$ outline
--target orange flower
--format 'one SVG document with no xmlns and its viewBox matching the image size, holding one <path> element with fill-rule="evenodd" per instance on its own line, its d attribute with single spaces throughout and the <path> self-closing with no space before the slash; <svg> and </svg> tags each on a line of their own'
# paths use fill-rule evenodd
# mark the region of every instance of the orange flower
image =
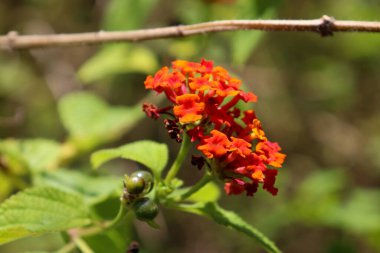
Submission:
<svg viewBox="0 0 380 253">
<path fill-rule="evenodd" d="M 192 91 L 203 91 L 211 89 L 214 85 L 215 86 L 214 82 L 208 77 L 206 76 L 203 76 L 199 77 L 195 77 L 197 78 L 191 77 L 189 79 L 189 86 Z"/>
<path fill-rule="evenodd" d="M 197 149 L 203 152 L 205 156 L 209 158 L 220 157 L 227 153 L 227 151 L 229 151 L 231 144 L 231 142 L 230 142 L 225 134 L 221 132 L 216 130 L 212 130 L 211 133 L 212 136 L 204 139 L 204 144 L 197 147 Z"/>
<path fill-rule="evenodd" d="M 199 142 L 197 149 L 205 155 L 192 161 L 199 168 L 206 165 L 216 172 L 225 182 L 225 190 L 227 194 L 239 194 L 244 192 L 251 197 L 257 190 L 259 185 L 272 194 L 276 196 L 278 189 L 274 187 L 277 171 L 269 166 L 281 168 L 286 156 L 280 152 L 281 148 L 277 143 L 269 142 L 260 121 L 253 110 L 241 111 L 237 105 L 242 102 L 247 103 L 257 103 L 257 96 L 251 92 L 245 92 L 240 89 L 241 83 L 239 79 L 230 76 L 227 70 L 219 66 L 213 66 L 213 62 L 202 59 L 200 63 L 178 60 L 172 62 L 172 71 L 165 66 L 153 76 L 148 76 L 145 82 L 145 88 L 154 90 L 158 93 L 164 93 L 171 104 L 161 109 L 150 105 L 144 105 L 144 111 L 151 117 L 155 119 L 164 115 L 169 115 L 170 120 L 165 120 L 169 135 L 178 141 L 182 140 L 181 133 L 188 134 L 191 138 L 191 142 Z"/>
<path fill-rule="evenodd" d="M 251 135 L 252 139 L 258 139 L 264 141 L 268 140 L 267 139 L 265 135 L 265 133 L 262 128 L 262 126 L 260 120 L 256 119 L 255 118 L 250 126 L 252 130 L 252 131 Z"/>
<path fill-rule="evenodd" d="M 220 66 L 217 66 L 212 69 L 212 71 L 213 79 L 218 81 L 221 80 L 229 80 L 231 78 L 230 75 L 229 75 L 227 70 Z"/>
<path fill-rule="evenodd" d="M 231 148 L 230 150 L 235 152 L 242 157 L 246 157 L 248 155 L 252 152 L 251 148 L 251 144 L 244 140 L 239 138 L 231 137 L 232 142 L 231 143 Z"/>
<path fill-rule="evenodd" d="M 253 172 L 251 176 L 252 178 L 261 182 L 263 182 L 265 177 L 262 171 L 260 170 L 255 170 L 257 171 Z"/>
<path fill-rule="evenodd" d="M 260 120 L 258 120 L 254 111 L 252 110 L 248 110 L 244 112 L 244 116 L 242 119 L 246 124 L 248 128 L 250 133 L 249 138 L 251 140 L 257 139 L 261 141 L 266 141 L 267 139 L 263 130 Z"/>
<path fill-rule="evenodd" d="M 164 67 L 156 73 L 154 77 L 150 76 L 147 77 L 144 83 L 146 88 L 155 90 L 158 94 L 164 92 L 170 101 L 175 102 L 176 96 L 183 94 L 183 89 L 185 86 L 185 76 L 181 73 L 177 71 L 169 72 L 169 69 L 166 67 Z"/>
<path fill-rule="evenodd" d="M 146 89 L 152 89 L 157 91 L 158 92 L 162 92 L 161 86 L 169 72 L 169 69 L 166 67 L 164 67 L 158 71 L 153 77 L 149 75 L 144 82 Z"/>
<path fill-rule="evenodd" d="M 202 59 L 201 63 L 192 62 L 181 60 L 177 60 L 172 62 L 172 65 L 173 69 L 176 69 L 180 71 L 184 74 L 186 74 L 190 76 L 194 76 L 197 73 L 209 73 L 212 71 L 213 67 L 213 62 Z"/>
<path fill-rule="evenodd" d="M 268 141 L 262 141 L 264 142 L 259 142 L 256 146 L 256 150 L 259 155 L 266 160 L 267 163 L 272 166 L 277 168 L 281 167 L 285 159 L 286 155 L 279 152 L 281 150 L 280 146 L 276 143 L 275 143 Z"/>
<path fill-rule="evenodd" d="M 257 96 L 251 92 L 248 92 L 246 93 L 242 91 L 241 90 L 240 94 L 239 94 L 244 102 L 257 102 Z"/>
<path fill-rule="evenodd" d="M 183 124 L 192 123 L 196 122 L 202 118 L 202 114 L 204 110 L 205 105 L 203 102 L 199 102 L 200 98 L 197 94 L 186 94 L 179 96 L 176 99 L 176 103 L 179 105 L 174 106 L 173 110 L 175 115 L 175 116 L 179 117 L 179 122 Z"/>
</svg>

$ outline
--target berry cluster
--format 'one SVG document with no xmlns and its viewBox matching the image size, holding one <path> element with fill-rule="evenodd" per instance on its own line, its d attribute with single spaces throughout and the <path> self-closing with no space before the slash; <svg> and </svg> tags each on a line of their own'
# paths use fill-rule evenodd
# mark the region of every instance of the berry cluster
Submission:
<svg viewBox="0 0 380 253">
<path fill-rule="evenodd" d="M 145 196 L 153 189 L 153 177 L 150 172 L 140 170 L 133 173 L 129 176 L 125 174 L 124 183 L 124 189 L 123 193 L 122 198 L 126 205 L 131 206 L 136 216 L 140 220 L 150 222 L 157 216 L 158 212 L 158 207 L 154 200 Z"/>
<path fill-rule="evenodd" d="M 223 68 L 219 66 L 214 67 L 212 61 L 203 60 L 199 63 L 177 60 L 172 63 L 172 71 L 167 67 L 163 67 L 153 76 L 147 76 L 144 87 L 165 94 L 171 105 L 162 109 L 145 103 L 144 110 L 148 116 L 157 119 L 162 114 L 167 114 L 173 116 L 169 125 L 166 121 L 166 126 L 172 126 L 171 135 L 179 141 L 178 132 L 184 132 L 190 136 L 192 142 L 197 142 L 197 149 L 203 153 L 203 157 L 194 157 L 192 163 L 200 167 L 204 164 L 208 164 L 213 172 L 225 182 L 225 191 L 229 194 L 239 194 L 243 192 L 251 196 L 256 192 L 259 184 L 263 183 L 263 188 L 276 196 L 278 189 L 274 185 L 277 172 L 276 168 L 281 167 L 286 155 L 280 153 L 281 147 L 277 144 L 268 140 L 260 122 L 253 110 L 241 111 L 238 107 L 238 102 L 251 103 L 257 102 L 257 96 L 250 92 L 245 92 L 240 89 L 241 81 L 233 77 Z"/>
</svg>

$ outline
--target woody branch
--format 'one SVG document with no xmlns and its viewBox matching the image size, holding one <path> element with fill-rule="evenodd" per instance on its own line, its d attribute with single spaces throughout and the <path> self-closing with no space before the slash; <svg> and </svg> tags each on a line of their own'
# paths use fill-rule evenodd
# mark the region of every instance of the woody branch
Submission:
<svg viewBox="0 0 380 253">
<path fill-rule="evenodd" d="M 332 36 L 334 32 L 380 32 L 380 22 L 358 21 L 341 21 L 325 15 L 322 18 L 310 20 L 230 20 L 214 21 L 189 25 L 182 25 L 159 28 L 125 31 L 109 32 L 103 31 L 87 33 L 69 34 L 31 35 L 20 35 L 16 32 L 12 31 L 5 35 L 0 37 L 0 49 L 6 50 L 19 49 L 46 48 L 49 47 L 63 47 L 96 44 L 110 42 L 134 42 L 167 38 L 183 37 L 216 32 L 243 30 L 282 31 L 316 32 L 323 36 Z"/>
</svg>

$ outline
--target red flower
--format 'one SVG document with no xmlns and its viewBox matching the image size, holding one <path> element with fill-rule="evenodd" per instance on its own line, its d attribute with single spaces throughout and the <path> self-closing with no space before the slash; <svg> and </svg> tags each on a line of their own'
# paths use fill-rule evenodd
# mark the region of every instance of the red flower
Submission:
<svg viewBox="0 0 380 253">
<path fill-rule="evenodd" d="M 206 138 L 203 140 L 204 144 L 197 147 L 197 149 L 203 152 L 205 156 L 209 158 L 220 157 L 228 152 L 230 148 L 231 144 L 226 135 L 216 130 L 212 130 L 211 133 L 211 137 Z"/>
<path fill-rule="evenodd" d="M 190 62 L 182 60 L 177 60 L 172 62 L 172 68 L 178 70 L 185 75 L 189 74 L 191 76 L 200 71 L 201 65 L 200 63 Z"/>
<path fill-rule="evenodd" d="M 154 77 L 148 76 L 144 83 L 146 88 L 155 90 L 158 94 L 164 92 L 170 101 L 175 102 L 176 96 L 184 94 L 185 82 L 185 76 L 181 73 L 177 71 L 170 73 L 168 67 L 164 67 L 156 73 Z"/>
<path fill-rule="evenodd" d="M 263 188 L 264 189 L 268 191 L 273 195 L 277 195 L 278 190 L 274 185 L 276 177 L 276 176 L 278 172 L 277 170 L 267 170 L 263 173 L 265 174 L 265 179 L 264 183 Z"/>
<path fill-rule="evenodd" d="M 179 122 L 183 124 L 189 123 L 193 123 L 201 119 L 202 118 L 202 114 L 204 110 L 205 105 L 203 102 L 199 102 L 200 100 L 199 96 L 196 94 L 183 94 L 185 95 L 177 96 L 176 101 L 177 105 L 173 107 L 174 114 L 179 118 Z"/>
<path fill-rule="evenodd" d="M 208 76 L 203 76 L 195 78 L 196 77 L 190 77 L 189 80 L 189 86 L 192 91 L 205 92 L 203 91 L 208 90 L 215 86 L 215 82 L 211 80 L 210 79 Z"/>
<path fill-rule="evenodd" d="M 232 181 L 226 182 L 224 188 L 226 192 L 228 195 L 235 194 L 235 195 L 243 193 L 245 188 L 244 187 L 245 183 L 243 180 L 237 179 L 233 179 Z"/>
<path fill-rule="evenodd" d="M 191 138 L 191 142 L 195 142 L 195 141 L 204 139 L 205 135 L 204 137 L 204 130 L 201 126 L 197 125 L 199 126 L 196 126 L 187 131 L 187 133 Z"/>
<path fill-rule="evenodd" d="M 232 149 L 230 150 L 236 151 L 240 156 L 244 157 L 250 154 L 252 151 L 250 147 L 251 147 L 251 144 L 246 141 L 245 140 L 233 137 L 231 137 L 232 141 L 231 145 Z"/>
<path fill-rule="evenodd" d="M 164 67 L 158 71 L 155 75 L 154 77 L 150 76 L 147 77 L 144 83 L 147 90 L 148 89 L 153 89 L 157 91 L 158 92 L 162 92 L 163 90 L 161 87 L 165 81 L 166 78 L 169 72 L 169 69 L 166 67 Z"/>
<path fill-rule="evenodd" d="M 269 165 L 276 167 L 281 167 L 285 159 L 286 155 L 283 154 L 279 152 L 281 150 L 280 146 L 276 143 L 268 142 L 270 141 L 267 141 L 263 142 L 259 142 L 256 147 L 256 150 L 259 155 L 264 158 Z"/>
<path fill-rule="evenodd" d="M 212 61 L 207 61 L 202 59 L 201 63 L 178 60 L 172 62 L 172 71 L 165 66 L 153 76 L 148 76 L 145 82 L 145 88 L 154 90 L 158 93 L 164 93 L 171 105 L 161 109 L 145 105 L 144 110 L 151 118 L 157 118 L 164 114 L 174 117 L 169 121 L 165 121 L 167 126 L 170 121 L 169 135 L 180 141 L 180 132 L 190 135 L 192 143 L 198 141 L 197 149 L 203 153 L 204 157 L 193 159 L 193 164 L 200 168 L 205 164 L 225 181 L 225 191 L 229 194 L 239 194 L 243 192 L 250 196 L 254 194 L 260 185 L 275 196 L 278 190 L 274 186 L 277 170 L 270 167 L 281 168 L 286 156 L 280 152 L 282 148 L 276 143 L 268 141 L 260 121 L 253 110 L 241 111 L 237 105 L 242 102 L 247 103 L 253 103 L 257 102 L 257 96 L 251 92 L 245 92 L 240 89 L 241 83 L 239 79 L 230 76 L 227 70 L 219 66 L 214 66 Z"/>
<path fill-rule="evenodd" d="M 143 110 L 147 116 L 151 118 L 156 120 L 157 119 L 160 117 L 159 108 L 156 106 L 152 104 L 144 103 L 143 104 Z"/>
</svg>

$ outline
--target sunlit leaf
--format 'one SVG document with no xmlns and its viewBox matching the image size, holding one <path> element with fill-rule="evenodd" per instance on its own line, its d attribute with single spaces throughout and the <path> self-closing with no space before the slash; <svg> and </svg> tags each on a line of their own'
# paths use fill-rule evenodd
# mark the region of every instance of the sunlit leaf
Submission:
<svg viewBox="0 0 380 253">
<path fill-rule="evenodd" d="M 5 162 L 12 168 L 16 170 L 20 167 L 25 166 L 33 171 L 41 171 L 46 170 L 58 160 L 60 153 L 60 148 L 59 144 L 51 140 L 43 139 L 26 139 L 22 140 L 8 139 L 0 142 L 0 154 L 4 155 Z"/>
<path fill-rule="evenodd" d="M 268 252 L 279 253 L 280 251 L 275 245 L 275 244 L 259 231 L 246 222 L 239 216 L 235 212 L 225 210 L 213 202 L 208 202 L 201 206 L 202 207 L 197 208 L 200 212 L 209 217 L 219 224 L 232 228 L 248 236 L 253 238 L 260 243 L 261 246 L 265 248 Z"/>
<path fill-rule="evenodd" d="M 29 251 L 25 252 L 22 253 L 50 253 L 52 252 L 44 251 Z"/>
<path fill-rule="evenodd" d="M 115 44 L 113 45 L 108 45 L 104 47 L 91 58 L 81 66 L 78 72 L 78 76 L 81 81 L 85 83 L 89 83 L 111 76 L 118 74 L 135 72 L 139 72 L 148 74 L 153 72 L 159 67 L 155 56 L 153 52 L 146 48 L 141 46 L 132 46 L 128 44 Z"/>
<path fill-rule="evenodd" d="M 88 244 L 93 251 L 97 253 L 103 253 L 116 252 L 125 253 L 126 249 L 134 236 L 135 232 L 133 222 L 135 219 L 133 212 L 129 212 L 126 216 L 123 221 L 122 226 L 118 226 L 117 228 L 112 230 L 108 230 L 107 233 L 102 233 L 87 237 L 85 239 Z M 109 212 L 113 210 L 109 217 L 102 217 L 108 219 L 112 219 L 116 213 L 118 209 L 120 204 L 120 200 L 116 200 L 115 205 L 110 206 L 108 200 L 106 203 L 102 203 L 102 207 Z M 99 212 L 96 213 L 99 215 Z M 99 208 L 99 206 L 96 207 Z"/>
<path fill-rule="evenodd" d="M 360 232 L 380 232 L 380 190 L 356 190 L 350 198 L 344 206 L 343 204 L 339 217 L 340 217 L 341 225 L 346 229 L 351 231 Z"/>
<path fill-rule="evenodd" d="M 113 107 L 109 106 L 100 98 L 90 93 L 80 92 L 72 93 L 62 98 L 59 104 L 59 110 L 62 121 L 65 127 L 70 133 L 71 140 L 75 142 L 79 148 L 89 149 L 99 144 L 116 139 L 122 134 L 130 128 L 133 127 L 144 114 L 139 106 L 130 108 L 126 107 Z"/>
<path fill-rule="evenodd" d="M 84 199 L 87 204 L 93 205 L 98 203 L 112 196 L 118 196 L 119 192 L 122 187 L 122 181 L 120 178 L 112 176 L 91 176 L 79 171 L 73 171 L 62 169 L 55 171 L 41 173 L 35 176 L 34 184 L 38 186 L 49 186 L 53 187 L 58 188 L 65 191 L 72 192 L 79 195 Z"/>
<path fill-rule="evenodd" d="M 84 226 L 90 222 L 89 216 L 89 212 L 82 198 L 77 195 L 66 192 L 50 187 L 34 187 L 26 190 L 15 195 L 3 202 L 0 206 L 0 245 L 4 243 L 28 236 L 35 236 L 50 232 L 63 231 L 71 228 Z"/>
<path fill-rule="evenodd" d="M 103 24 L 103 28 L 108 31 L 113 30 L 118 30 L 116 31 L 124 30 L 137 29 L 142 27 L 143 23 L 146 19 L 151 10 L 154 6 L 158 0 L 141 0 L 137 1 L 133 0 L 114 0 L 109 2 L 104 17 Z"/>
<path fill-rule="evenodd" d="M 158 67 L 158 63 L 155 54 L 147 47 L 125 44 L 106 45 L 83 65 L 78 72 L 78 76 L 81 81 L 85 83 L 89 83 L 118 74 L 135 72 L 148 73 L 154 72 Z M 151 10 L 157 2 L 156 0 L 115 0 L 110 1 L 106 9 L 102 26 L 104 30 L 111 31 L 116 31 L 136 29 L 142 28 L 145 21 Z"/>
<path fill-rule="evenodd" d="M 186 199 L 193 202 L 216 202 L 219 198 L 221 193 L 220 192 L 220 188 L 218 185 L 213 182 L 209 182 L 209 183 L 205 185 L 205 186 L 195 193 L 188 198 Z"/>
<path fill-rule="evenodd" d="M 244 64 L 249 58 L 252 52 L 258 44 L 258 43 L 264 35 L 264 33 L 256 31 L 250 31 L 252 32 L 244 31 L 239 31 L 235 33 L 234 32 L 234 36 L 230 36 L 231 40 L 230 39 L 231 46 L 233 63 L 237 65 Z M 247 9 L 252 8 L 251 13 L 246 16 L 258 19 L 267 19 L 273 17 L 275 12 L 275 8 L 267 8 L 263 13 L 254 15 L 258 12 L 257 8 L 252 1 L 249 5 L 253 6 Z"/>
<path fill-rule="evenodd" d="M 0 171 L 0 202 L 8 196 L 11 192 L 13 188 L 12 183 L 8 178 L 6 174 Z"/>
<path fill-rule="evenodd" d="M 290 214 L 295 216 L 296 219 L 302 219 L 311 224 L 316 224 L 321 223 L 327 225 L 337 225 L 339 222 L 339 207 L 341 200 L 340 194 L 346 183 L 346 178 L 342 170 L 336 169 L 331 169 L 327 170 L 314 172 L 310 176 L 303 180 L 302 184 L 299 186 L 298 193 L 295 197 L 292 204 L 293 204 Z M 318 205 L 314 204 L 318 202 Z"/>
<path fill-rule="evenodd" d="M 118 148 L 101 150 L 94 153 L 91 157 L 91 161 L 94 167 L 98 167 L 104 163 L 112 159 L 119 158 L 129 159 L 140 163 L 152 170 L 156 177 L 160 176 L 167 163 L 168 159 L 168 149 L 166 145 L 150 141 L 144 140 L 146 141 L 140 141 L 127 144 Z"/>
</svg>

